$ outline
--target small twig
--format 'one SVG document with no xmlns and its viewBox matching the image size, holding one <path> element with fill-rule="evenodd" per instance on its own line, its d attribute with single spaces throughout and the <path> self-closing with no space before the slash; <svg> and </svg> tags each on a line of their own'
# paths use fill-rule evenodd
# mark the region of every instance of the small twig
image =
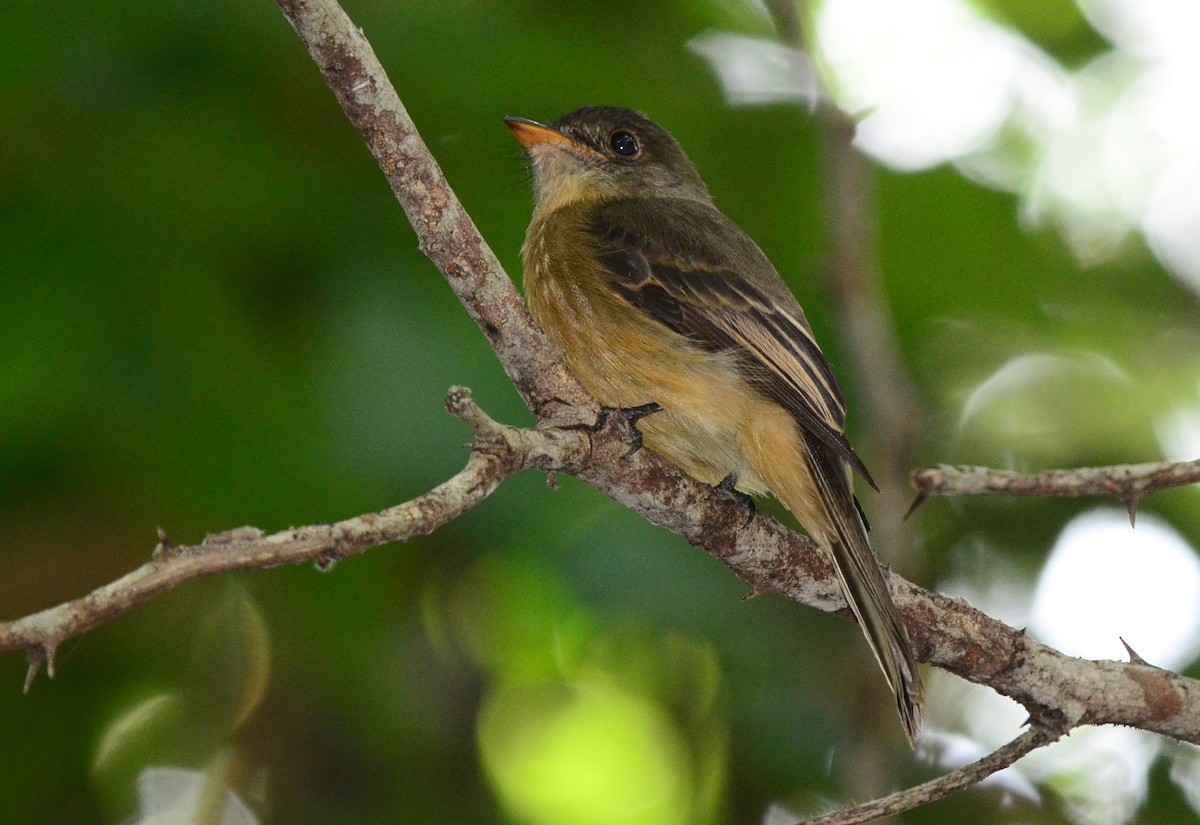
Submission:
<svg viewBox="0 0 1200 825">
<path fill-rule="evenodd" d="M 802 821 L 797 825 L 854 825 L 905 812 L 953 794 L 979 782 L 996 772 L 1008 767 L 1033 750 L 1054 741 L 1059 737 L 1038 727 L 1031 728 L 1001 748 L 977 761 L 922 784 L 867 803 Z"/>
<path fill-rule="evenodd" d="M 1200 459 L 1182 462 L 1164 462 L 1085 468 L 1052 470 L 1037 474 L 1024 474 L 982 467 L 945 465 L 917 470 L 911 474 L 910 480 L 918 495 L 909 512 L 913 511 L 928 499 L 937 496 L 1001 496 L 1065 497 L 1110 496 L 1125 504 L 1133 523 L 1137 505 L 1145 495 L 1167 488 L 1200 483 Z"/>
</svg>

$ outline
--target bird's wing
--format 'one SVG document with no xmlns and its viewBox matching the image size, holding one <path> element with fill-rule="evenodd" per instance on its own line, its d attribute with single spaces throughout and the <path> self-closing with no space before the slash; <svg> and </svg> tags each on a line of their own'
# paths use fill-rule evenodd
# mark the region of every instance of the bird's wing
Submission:
<svg viewBox="0 0 1200 825">
<path fill-rule="evenodd" d="M 667 212 L 674 217 L 668 226 L 658 219 L 665 204 L 650 199 L 611 203 L 594 211 L 590 236 L 617 292 L 641 311 L 704 349 L 735 353 L 751 385 L 786 408 L 804 431 L 808 470 L 829 522 L 830 534 L 815 538 L 827 545 L 848 601 L 894 693 L 909 742 L 914 740 L 921 726 L 922 687 L 915 658 L 882 572 L 867 541 L 865 521 L 853 498 L 845 468 L 849 464 L 876 486 L 844 436 L 844 403 L 832 369 L 817 346 L 800 307 L 763 254 L 740 230 L 707 203 L 671 201 Z M 795 506 L 794 490 L 773 489 L 788 507 Z"/>
<path fill-rule="evenodd" d="M 873 488 L 877 486 L 844 435 L 845 410 L 842 395 L 831 368 L 816 343 L 800 307 L 764 255 L 742 231 L 710 205 L 672 199 L 669 210 L 677 219 L 667 226 L 654 218 L 662 212 L 653 199 L 610 203 L 594 211 L 589 228 L 598 255 L 619 294 L 636 307 L 703 349 L 736 353 L 752 385 L 787 409 L 802 428 L 855 468 Z"/>
</svg>

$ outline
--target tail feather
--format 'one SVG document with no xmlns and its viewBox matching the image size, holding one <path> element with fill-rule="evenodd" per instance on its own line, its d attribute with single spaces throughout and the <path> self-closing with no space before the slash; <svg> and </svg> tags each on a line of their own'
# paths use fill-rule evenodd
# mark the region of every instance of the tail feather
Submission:
<svg viewBox="0 0 1200 825">
<path fill-rule="evenodd" d="M 846 464 L 822 445 L 807 439 L 809 469 L 833 534 L 812 537 L 826 546 L 831 555 L 846 598 L 895 696 L 898 711 L 910 744 L 914 744 L 922 723 L 923 688 L 916 662 L 903 622 L 893 601 L 881 568 L 868 542 L 865 525 L 855 505 Z"/>
<path fill-rule="evenodd" d="M 784 409 L 772 405 L 755 411 L 756 415 L 749 417 L 743 437 L 745 454 L 757 480 L 787 507 L 813 539 L 831 555 L 844 594 L 894 694 L 899 715 L 911 744 L 920 732 L 923 691 L 914 653 L 883 573 L 868 542 L 865 523 L 858 510 L 851 489 L 850 465 L 822 441 L 805 433 Z"/>
</svg>

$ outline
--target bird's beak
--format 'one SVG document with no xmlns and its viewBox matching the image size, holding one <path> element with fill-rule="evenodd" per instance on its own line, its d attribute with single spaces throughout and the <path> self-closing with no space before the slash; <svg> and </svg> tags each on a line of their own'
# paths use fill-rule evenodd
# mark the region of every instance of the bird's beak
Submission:
<svg viewBox="0 0 1200 825">
<path fill-rule="evenodd" d="M 556 130 L 551 127 L 524 118 L 508 116 L 503 119 L 505 123 L 510 129 L 518 141 L 529 151 L 544 146 L 562 148 L 585 154 L 595 154 L 593 150 Z"/>
</svg>

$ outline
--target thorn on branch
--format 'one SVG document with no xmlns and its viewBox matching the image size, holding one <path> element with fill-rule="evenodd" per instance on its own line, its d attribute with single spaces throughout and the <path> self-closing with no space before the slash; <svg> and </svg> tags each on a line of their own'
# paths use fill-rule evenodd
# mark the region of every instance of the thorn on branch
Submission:
<svg viewBox="0 0 1200 825">
<path fill-rule="evenodd" d="M 44 663 L 48 678 L 53 679 L 55 674 L 55 659 L 58 645 L 56 641 L 42 643 L 28 648 L 27 653 L 29 663 L 23 689 L 23 694 L 29 694 L 33 684 Z"/>
<path fill-rule="evenodd" d="M 325 573 L 329 573 L 344 556 L 332 549 L 326 549 L 318 552 L 313 560 L 314 566 L 318 572 Z"/>
<path fill-rule="evenodd" d="M 1131 664 L 1154 667 L 1142 657 L 1128 644 L 1124 638 L 1119 636 L 1119 639 L 1126 650 Z"/>
<path fill-rule="evenodd" d="M 28 695 L 39 672 L 45 655 L 41 653 L 41 648 L 34 648 L 29 651 L 28 658 L 29 662 L 26 676 L 23 688 L 23 693 Z"/>
<path fill-rule="evenodd" d="M 1131 527 L 1134 528 L 1135 524 L 1137 508 L 1140 500 L 1139 496 L 1135 495 L 1130 495 L 1120 499 L 1124 505 L 1127 511 Z"/>
<path fill-rule="evenodd" d="M 903 516 L 903 520 L 907 520 L 918 509 L 928 500 L 929 496 L 923 492 L 919 492 Z"/>
<path fill-rule="evenodd" d="M 152 552 L 152 558 L 158 558 L 173 553 L 177 548 L 177 544 L 170 540 L 164 529 L 160 526 L 156 526 L 156 533 L 159 541 Z"/>
</svg>

